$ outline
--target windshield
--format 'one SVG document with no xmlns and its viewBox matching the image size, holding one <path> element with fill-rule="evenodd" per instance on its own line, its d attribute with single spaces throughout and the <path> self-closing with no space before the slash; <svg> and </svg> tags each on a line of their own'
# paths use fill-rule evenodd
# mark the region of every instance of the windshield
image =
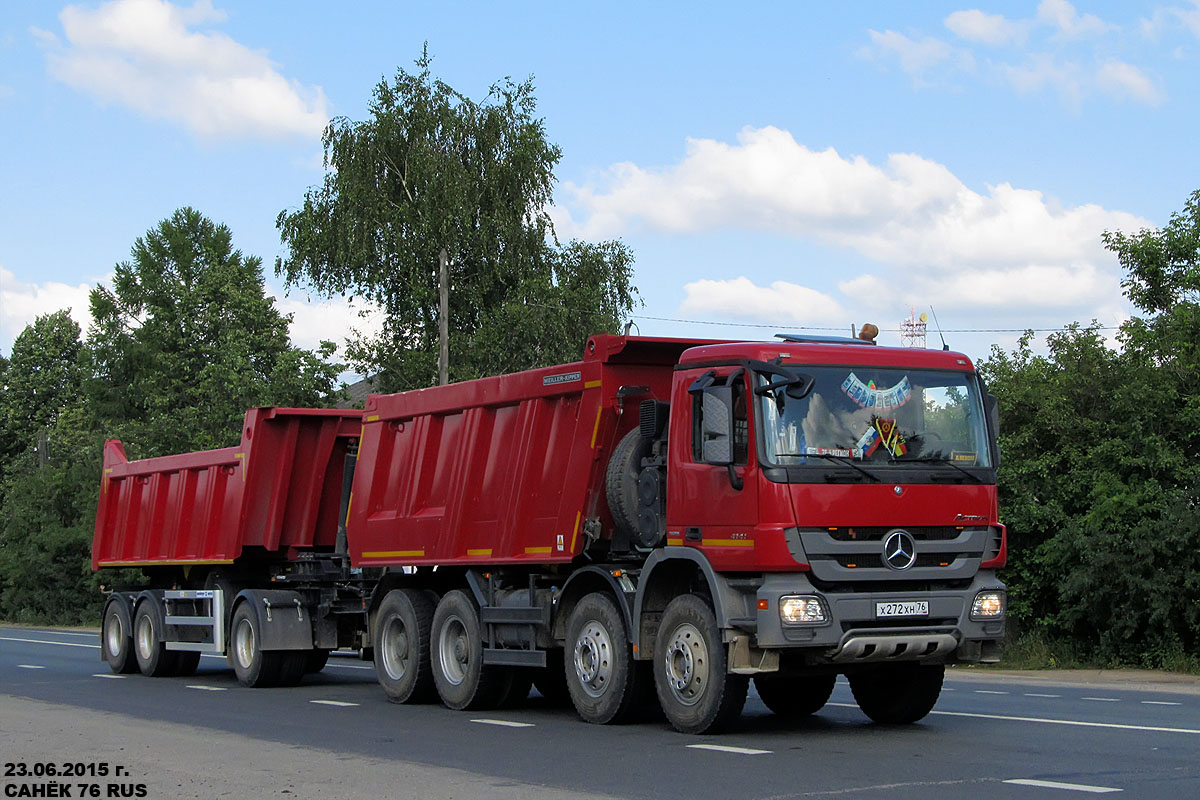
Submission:
<svg viewBox="0 0 1200 800">
<path fill-rule="evenodd" d="M 883 465 L 923 464 L 944 461 L 959 467 L 991 467 L 982 403 L 974 377 L 962 372 L 854 366 L 795 368 L 796 374 L 813 377 L 812 390 L 799 399 L 782 387 L 768 391 L 759 398 L 766 461 L 774 465 L 787 466 L 826 463 L 830 457 Z M 779 382 L 779 375 L 757 375 L 759 389 Z"/>
</svg>

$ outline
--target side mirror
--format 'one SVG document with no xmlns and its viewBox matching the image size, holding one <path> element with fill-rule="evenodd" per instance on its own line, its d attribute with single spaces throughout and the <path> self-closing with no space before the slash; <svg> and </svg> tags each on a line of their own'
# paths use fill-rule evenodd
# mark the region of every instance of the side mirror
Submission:
<svg viewBox="0 0 1200 800">
<path fill-rule="evenodd" d="M 734 460 L 733 437 L 733 392 L 731 386 L 710 386 L 702 389 L 701 451 L 703 463 L 714 465 L 732 465 Z"/>
<path fill-rule="evenodd" d="M 999 468 L 1000 462 L 999 437 L 1000 430 L 1000 426 L 997 397 L 987 392 L 984 396 L 984 405 L 989 429 L 996 438 L 995 449 L 995 466 Z"/>
</svg>

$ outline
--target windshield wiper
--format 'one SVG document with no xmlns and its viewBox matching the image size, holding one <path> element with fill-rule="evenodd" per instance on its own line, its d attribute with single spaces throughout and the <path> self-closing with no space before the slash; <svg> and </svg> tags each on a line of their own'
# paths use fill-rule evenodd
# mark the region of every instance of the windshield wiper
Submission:
<svg viewBox="0 0 1200 800">
<path fill-rule="evenodd" d="M 873 473 L 859 465 L 849 458 L 827 453 L 820 454 L 802 453 L 779 453 L 775 456 L 806 458 L 828 459 L 833 460 L 840 464 L 851 467 L 865 476 L 876 482 L 881 482 L 881 479 Z"/>
<path fill-rule="evenodd" d="M 901 459 L 893 458 L 889 460 L 889 464 L 904 463 L 934 463 L 946 465 L 951 467 L 972 480 L 977 483 L 984 483 L 983 479 L 960 466 L 949 459 L 940 457 L 920 457 L 922 458 Z"/>
</svg>

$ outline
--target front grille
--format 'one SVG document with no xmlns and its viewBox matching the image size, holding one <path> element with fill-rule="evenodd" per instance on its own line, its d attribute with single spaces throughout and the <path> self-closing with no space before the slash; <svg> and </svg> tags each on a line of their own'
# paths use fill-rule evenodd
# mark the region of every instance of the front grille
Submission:
<svg viewBox="0 0 1200 800">
<path fill-rule="evenodd" d="M 827 529 L 828 536 L 836 541 L 882 541 L 888 533 L 895 530 L 899 527 L 907 531 L 918 541 L 936 541 L 953 539 L 959 536 L 965 528 L 952 526 L 916 526 L 912 527 L 898 526 L 847 526 Z"/>
<path fill-rule="evenodd" d="M 851 556 L 843 555 L 835 556 L 834 560 L 841 566 L 849 569 L 887 567 L 881 555 L 872 554 L 864 556 Z M 948 567 L 958 558 L 969 554 L 951 553 L 931 553 L 927 554 L 918 554 L 911 568 L 920 567 Z"/>
</svg>

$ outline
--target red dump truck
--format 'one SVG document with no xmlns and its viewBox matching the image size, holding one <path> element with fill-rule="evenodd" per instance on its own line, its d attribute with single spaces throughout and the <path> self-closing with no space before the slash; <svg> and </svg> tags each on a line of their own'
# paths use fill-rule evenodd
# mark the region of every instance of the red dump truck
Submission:
<svg viewBox="0 0 1200 800">
<path fill-rule="evenodd" d="M 128 462 L 120 442 L 107 442 L 93 550 L 93 567 L 135 567 L 150 578 L 151 589 L 112 592 L 103 613 L 102 654 L 113 670 L 157 676 L 189 673 L 203 652 L 225 654 L 243 685 L 291 685 L 323 666 L 332 649 L 353 648 L 374 661 L 382 689 L 394 702 L 440 701 L 457 710 L 519 703 L 534 684 L 545 697 L 570 701 L 584 720 L 601 724 L 625 719 L 655 697 L 675 729 L 692 733 L 716 731 L 740 714 L 751 681 L 770 710 L 793 718 L 820 710 L 843 673 L 864 713 L 880 722 L 905 723 L 925 716 L 939 696 L 946 663 L 992 661 L 1004 629 L 1005 589 L 995 574 L 1006 558 L 1005 530 L 997 519 L 996 407 L 968 357 L 954 352 L 876 347 L 872 342 L 798 337 L 755 343 L 596 335 L 577 363 L 367 399 L 364 411 L 253 408 L 235 448 Z"/>
</svg>

